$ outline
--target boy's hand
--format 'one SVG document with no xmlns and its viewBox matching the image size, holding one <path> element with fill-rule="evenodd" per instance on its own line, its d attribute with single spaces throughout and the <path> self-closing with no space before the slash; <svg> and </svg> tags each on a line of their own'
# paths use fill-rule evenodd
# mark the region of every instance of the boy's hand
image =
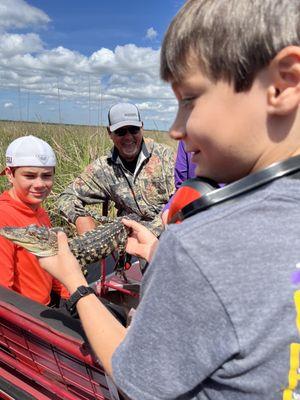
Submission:
<svg viewBox="0 0 300 400">
<path fill-rule="evenodd" d="M 139 257 L 143 258 L 149 262 L 150 261 L 155 250 L 158 244 L 158 240 L 155 235 L 150 232 L 146 227 L 139 223 L 135 221 L 126 219 L 122 219 L 122 223 L 126 226 L 132 229 L 132 231 L 128 239 L 126 250 L 129 254 Z"/>
<path fill-rule="evenodd" d="M 71 252 L 68 245 L 67 236 L 62 232 L 57 232 L 58 246 L 58 254 L 54 256 L 49 257 L 45 257 L 39 258 L 39 262 L 42 268 L 49 272 L 52 276 L 60 281 L 68 290 L 72 294 L 79 286 L 83 285 L 87 286 L 87 283 L 82 273 L 81 268 L 77 260 Z"/>
</svg>

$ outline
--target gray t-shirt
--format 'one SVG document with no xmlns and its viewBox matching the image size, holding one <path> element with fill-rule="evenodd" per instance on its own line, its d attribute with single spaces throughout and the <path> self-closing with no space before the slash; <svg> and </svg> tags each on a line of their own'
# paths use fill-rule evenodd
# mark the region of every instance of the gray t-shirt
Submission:
<svg viewBox="0 0 300 400">
<path fill-rule="evenodd" d="M 181 224 L 170 226 L 162 236 L 158 250 L 144 277 L 142 299 L 126 338 L 113 355 L 113 374 L 116 384 L 133 400 L 179 399 L 248 400 L 283 400 L 283 392 L 287 388 L 290 369 L 291 343 L 300 343 L 296 325 L 296 310 L 294 296 L 299 286 L 295 280 L 296 265 L 300 260 L 300 181 L 284 178 L 237 199 L 211 208 L 188 219 Z M 299 366 L 299 355 L 294 351 L 294 364 Z"/>
</svg>

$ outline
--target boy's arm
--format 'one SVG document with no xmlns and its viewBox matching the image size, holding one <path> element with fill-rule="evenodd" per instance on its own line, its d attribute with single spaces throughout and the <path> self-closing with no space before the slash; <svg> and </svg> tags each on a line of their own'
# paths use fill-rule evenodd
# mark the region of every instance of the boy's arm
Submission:
<svg viewBox="0 0 300 400">
<path fill-rule="evenodd" d="M 78 302 L 77 309 L 79 316 L 88 339 L 94 351 L 107 373 L 112 377 L 112 366 L 111 364 L 112 356 L 116 349 L 124 339 L 126 335 L 126 328 L 121 325 L 118 321 L 99 300 L 94 294 L 83 298 Z"/>
<path fill-rule="evenodd" d="M 80 299 L 77 304 L 77 310 L 88 339 L 96 355 L 109 375 L 112 375 L 111 360 L 113 352 L 122 341 L 126 334 L 126 329 L 121 325 L 98 299 L 95 295 L 91 294 Z M 67 237 L 63 232 L 58 232 L 58 238 L 59 252 L 57 256 L 42 258 L 39 259 L 40 265 L 65 286 L 72 295 L 80 285 L 87 286 L 87 283 L 81 271 L 81 269 L 76 259 L 71 252 L 68 246 Z"/>
</svg>

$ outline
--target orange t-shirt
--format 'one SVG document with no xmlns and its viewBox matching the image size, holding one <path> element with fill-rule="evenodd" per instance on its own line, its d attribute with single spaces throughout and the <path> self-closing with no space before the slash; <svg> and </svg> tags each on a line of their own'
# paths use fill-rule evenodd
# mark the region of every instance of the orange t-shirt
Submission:
<svg viewBox="0 0 300 400">
<path fill-rule="evenodd" d="M 0 284 L 17 292 L 33 300 L 46 305 L 50 302 L 50 293 L 52 289 L 60 294 L 64 298 L 68 297 L 68 292 L 63 286 L 48 273 L 41 268 L 36 257 L 24 249 L 10 241 L 0 236 Z M 0 195 L 0 227 L 9 226 L 23 227 L 32 224 L 50 227 L 51 223 L 46 211 L 41 207 L 36 210 L 33 210 L 23 203 L 15 200 L 6 191 Z"/>
</svg>

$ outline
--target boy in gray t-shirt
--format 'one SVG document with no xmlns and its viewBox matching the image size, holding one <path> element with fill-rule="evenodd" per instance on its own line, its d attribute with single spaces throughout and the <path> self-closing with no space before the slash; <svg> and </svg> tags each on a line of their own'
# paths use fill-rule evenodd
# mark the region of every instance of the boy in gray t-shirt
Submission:
<svg viewBox="0 0 300 400">
<path fill-rule="evenodd" d="M 170 226 L 162 237 L 155 255 L 144 277 L 142 300 L 127 336 L 113 356 L 113 375 L 117 384 L 133 399 L 166 399 L 263 400 L 283 399 L 283 390 L 288 387 L 288 377 L 290 366 L 290 345 L 298 342 L 294 293 L 297 288 L 293 286 L 291 278 L 300 260 L 300 254 L 295 238 L 300 235 L 300 208 L 295 205 L 300 202 L 300 185 L 295 179 L 283 178 L 257 191 L 189 218 L 179 225 Z M 135 371 L 143 371 L 142 375 Z"/>
<path fill-rule="evenodd" d="M 128 252 L 152 260 L 143 280 L 142 298 L 129 330 L 120 326 L 93 295 L 82 297 L 77 304 L 77 309 L 86 333 L 97 355 L 122 392 L 132 400 L 178 399 L 225 400 L 290 400 L 300 398 L 299 380 L 300 274 L 297 270 L 300 259 L 300 185 L 299 180 L 285 177 L 192 217 L 180 224 L 169 227 L 158 242 L 150 233 L 134 221 L 123 223 L 133 228 L 127 247 Z M 300 154 L 300 8 L 298 0 L 188 0 L 173 20 L 166 34 L 161 51 L 161 77 L 170 83 L 178 101 L 178 113 L 169 134 L 175 139 L 184 141 L 186 151 L 193 153 L 192 162 L 197 164 L 196 173 L 219 182 L 230 183 L 278 162 Z M 86 283 L 75 260 L 68 252 L 66 241 L 63 235 L 59 238 L 60 250 L 57 259 L 41 260 L 42 265 L 63 282 L 71 294 Z"/>
</svg>

